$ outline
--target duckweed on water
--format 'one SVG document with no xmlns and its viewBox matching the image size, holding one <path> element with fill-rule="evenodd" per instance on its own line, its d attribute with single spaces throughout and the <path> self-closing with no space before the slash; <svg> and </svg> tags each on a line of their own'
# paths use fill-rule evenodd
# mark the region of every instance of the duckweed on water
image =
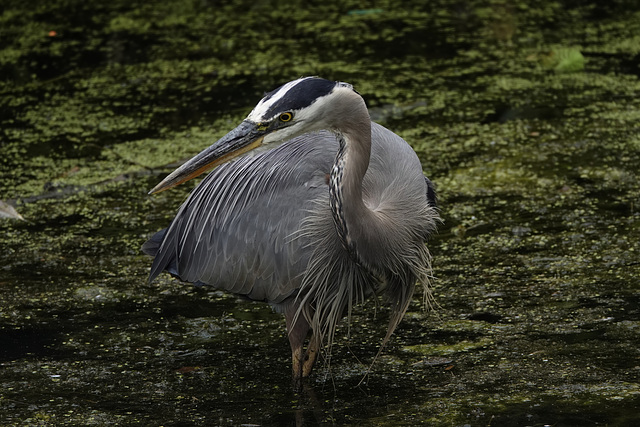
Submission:
<svg viewBox="0 0 640 427">
<path fill-rule="evenodd" d="M 144 3 L 117 0 L 109 2 L 29 2 L 9 5 L 0 14 L 0 166 L 0 200 L 11 202 L 26 221 L 0 219 L 0 382 L 0 425 L 98 425 L 111 424 L 280 425 L 292 422 L 373 425 L 433 424 L 438 425 L 636 425 L 640 403 L 639 369 L 640 137 L 640 11 L 636 2 L 497 1 L 376 3 L 375 8 L 353 1 L 316 5 L 263 1 Z M 151 197 L 146 194 L 166 172 L 231 129 L 267 89 L 309 73 L 350 82 L 363 94 L 374 116 L 415 146 L 427 174 L 437 185 L 444 224 L 429 244 L 434 256 L 433 292 L 439 307 L 424 313 L 418 296 L 390 344 L 370 369 L 384 330 L 386 312 L 369 304 L 359 311 L 348 331 L 344 324 L 331 360 L 323 360 L 306 395 L 289 393 L 289 353 L 282 318 L 263 305 L 246 303 L 215 291 L 191 288 L 166 276 L 147 284 L 149 261 L 138 249 L 148 235 L 167 225 L 192 185 Z"/>
</svg>

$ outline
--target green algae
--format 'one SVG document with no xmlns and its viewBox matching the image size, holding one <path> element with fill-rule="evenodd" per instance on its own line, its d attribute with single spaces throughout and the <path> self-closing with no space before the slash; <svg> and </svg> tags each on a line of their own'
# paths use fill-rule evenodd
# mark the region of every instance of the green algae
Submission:
<svg viewBox="0 0 640 427">
<path fill-rule="evenodd" d="M 309 5 L 265 1 L 189 2 L 38 2 L 8 5 L 0 16 L 0 166 L 0 199 L 12 201 L 26 221 L 0 220 L 2 259 L 0 305 L 1 425 L 207 424 L 284 425 L 295 419 L 310 424 L 404 425 L 422 423 L 440 425 L 634 425 L 638 419 L 638 286 L 640 242 L 639 40 L 637 4 L 623 0 L 611 3 L 469 1 L 465 2 L 377 2 L 374 8 L 357 1 Z M 145 193 L 181 160 L 199 151 L 237 124 L 266 89 L 307 73 L 353 82 L 383 123 L 407 139 L 418 152 L 428 176 L 437 184 L 444 224 L 429 244 L 434 256 L 433 292 L 439 307 L 432 313 L 421 312 L 418 297 L 384 353 L 370 369 L 385 328 L 386 310 L 360 309 L 349 330 L 341 326 L 332 361 L 322 361 L 310 383 L 316 393 L 289 394 L 289 351 L 281 317 L 260 304 L 248 304 L 214 291 L 196 290 L 163 276 L 155 284 L 147 284 L 148 260 L 138 249 L 151 233 L 166 226 L 192 185 L 152 197 Z M 551 51 L 570 58 L 568 72 L 556 72 L 548 62 Z"/>
<path fill-rule="evenodd" d="M 491 344 L 491 341 L 481 342 L 460 341 L 452 345 L 441 345 L 421 344 L 413 346 L 408 346 L 404 348 L 405 351 L 423 354 L 423 355 L 436 356 L 445 356 L 458 353 L 471 351 L 471 350 Z"/>
</svg>

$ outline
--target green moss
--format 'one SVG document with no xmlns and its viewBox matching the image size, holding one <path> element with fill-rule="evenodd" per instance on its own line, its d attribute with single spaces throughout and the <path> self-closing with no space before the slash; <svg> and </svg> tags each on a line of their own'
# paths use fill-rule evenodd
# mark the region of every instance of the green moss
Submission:
<svg viewBox="0 0 640 427">
<path fill-rule="evenodd" d="M 640 179 L 638 44 L 640 12 L 634 1 L 593 2 L 567 7 L 563 2 L 441 1 L 377 2 L 374 7 L 355 1 L 316 4 L 264 1 L 181 2 L 75 1 L 12 3 L 0 13 L 0 199 L 12 202 L 26 221 L 0 220 L 0 322 L 1 360 L 0 424 L 102 425 L 107 424 L 288 424 L 290 420 L 365 425 L 518 425 L 571 424 L 576 419 L 612 425 L 637 425 L 637 328 Z M 344 324 L 331 360 L 322 360 L 311 382 L 319 397 L 289 395 L 289 351 L 282 318 L 265 307 L 184 285 L 164 275 L 153 284 L 146 283 L 150 260 L 138 250 L 148 235 L 166 226 L 193 184 L 151 197 L 145 193 L 179 162 L 204 148 L 240 122 L 263 93 L 294 77 L 313 74 L 354 83 L 379 121 L 411 142 L 438 189 L 440 211 L 446 222 L 428 244 L 434 256 L 433 292 L 440 306 L 433 312 L 412 311 L 369 371 L 386 324 L 386 310 L 358 309 L 348 334 Z M 428 363 L 445 357 L 448 364 Z"/>
<path fill-rule="evenodd" d="M 467 352 L 492 344 L 489 340 L 482 342 L 478 342 L 460 341 L 452 345 L 441 345 L 423 344 L 404 347 L 403 350 L 408 352 L 417 353 L 426 356 L 444 356 Z"/>
</svg>

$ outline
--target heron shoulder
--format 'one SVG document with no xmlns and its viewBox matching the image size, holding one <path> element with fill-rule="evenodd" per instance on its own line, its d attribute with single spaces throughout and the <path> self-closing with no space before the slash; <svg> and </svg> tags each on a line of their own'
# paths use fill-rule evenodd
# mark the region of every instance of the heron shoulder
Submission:
<svg viewBox="0 0 640 427">
<path fill-rule="evenodd" d="M 372 146 L 370 163 L 363 184 L 365 202 L 373 209 L 373 205 L 380 205 L 385 201 L 396 203 L 406 199 L 408 203 L 414 203 L 426 202 L 426 191 L 424 178 L 420 161 L 412 147 L 402 138 L 379 124 L 372 123 Z"/>
</svg>

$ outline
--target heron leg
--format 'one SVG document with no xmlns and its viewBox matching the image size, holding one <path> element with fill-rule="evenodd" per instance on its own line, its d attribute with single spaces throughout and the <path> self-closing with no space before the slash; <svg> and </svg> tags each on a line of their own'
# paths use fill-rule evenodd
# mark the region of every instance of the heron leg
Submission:
<svg viewBox="0 0 640 427">
<path fill-rule="evenodd" d="M 309 343 L 303 357 L 302 375 L 303 379 L 309 376 L 316 362 L 320 349 L 320 345 L 319 341 L 316 336 L 312 334 L 310 338 Z"/>
<path fill-rule="evenodd" d="M 301 315 L 297 318 L 295 324 L 292 323 L 295 316 L 295 310 L 292 309 L 285 312 L 285 316 L 287 331 L 292 353 L 292 373 L 294 389 L 299 392 L 302 388 L 302 380 L 310 375 L 318 355 L 319 349 L 319 344 L 313 335 L 312 335 L 306 350 L 304 348 L 304 344 L 307 337 L 311 331 L 311 327 L 305 318 Z"/>
</svg>

